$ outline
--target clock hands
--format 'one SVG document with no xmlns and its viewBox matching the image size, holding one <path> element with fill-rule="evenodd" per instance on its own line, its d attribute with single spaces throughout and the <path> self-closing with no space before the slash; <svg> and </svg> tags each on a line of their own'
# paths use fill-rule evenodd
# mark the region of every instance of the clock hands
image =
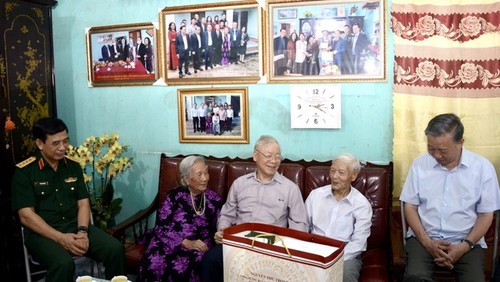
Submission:
<svg viewBox="0 0 500 282">
<path fill-rule="evenodd" d="M 321 108 L 325 105 L 323 104 L 318 104 L 316 105 L 309 105 L 309 107 L 313 107 L 325 113 L 327 113 Z"/>
</svg>

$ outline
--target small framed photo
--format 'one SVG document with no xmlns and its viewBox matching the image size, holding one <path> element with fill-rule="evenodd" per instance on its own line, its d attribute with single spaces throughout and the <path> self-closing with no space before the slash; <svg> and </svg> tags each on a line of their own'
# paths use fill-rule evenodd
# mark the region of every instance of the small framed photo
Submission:
<svg viewBox="0 0 500 282">
<path fill-rule="evenodd" d="M 228 88 L 205 88 L 183 89 L 178 89 L 178 111 L 180 127 L 179 138 L 181 143 L 232 143 L 249 144 L 249 136 L 248 89 L 244 87 Z"/>
<path fill-rule="evenodd" d="M 92 27 L 88 29 L 86 33 L 87 59 L 88 74 L 89 86 L 144 85 L 152 85 L 158 77 L 158 59 L 156 54 L 158 29 L 151 23 L 138 23 L 134 24 Z"/>
<path fill-rule="evenodd" d="M 350 0 L 315 0 L 309 1 L 287 0 L 269 0 L 267 9 L 266 36 L 267 45 L 270 46 L 265 57 L 267 78 L 269 83 L 336 82 L 382 82 L 387 80 L 386 59 L 386 50 L 385 19 L 386 7 L 385 0 L 354 1 Z"/>
<path fill-rule="evenodd" d="M 199 84 L 226 84 L 257 83 L 263 75 L 263 29 L 262 10 L 257 1 L 236 1 L 209 4 L 166 7 L 160 13 L 160 30 L 162 46 L 161 50 L 163 66 L 163 78 L 168 85 Z"/>
</svg>

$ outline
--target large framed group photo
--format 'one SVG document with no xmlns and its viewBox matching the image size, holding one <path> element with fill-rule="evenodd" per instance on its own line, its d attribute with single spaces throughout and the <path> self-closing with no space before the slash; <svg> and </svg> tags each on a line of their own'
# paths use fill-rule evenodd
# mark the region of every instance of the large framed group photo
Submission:
<svg viewBox="0 0 500 282">
<path fill-rule="evenodd" d="M 321 1 L 270 0 L 267 9 L 268 19 L 265 29 L 270 48 L 267 54 L 267 65 L 268 81 L 279 83 L 302 82 L 386 81 L 386 46 L 385 23 L 386 5 L 384 0 L 362 1 L 327 0 Z"/>
<path fill-rule="evenodd" d="M 89 28 L 86 33 L 88 78 L 90 86 L 143 85 L 152 85 L 158 77 L 158 61 L 156 53 L 156 42 L 158 30 L 152 23 L 138 23 L 109 26 L 102 26 Z"/>
<path fill-rule="evenodd" d="M 222 87 L 220 88 L 202 88 L 178 89 L 178 97 L 179 139 L 180 143 L 232 143 L 249 144 L 249 123 L 248 100 L 248 87 Z"/>
<path fill-rule="evenodd" d="M 255 83 L 260 80 L 263 74 L 264 65 L 262 57 L 263 41 L 262 37 L 263 31 L 262 10 L 256 1 L 237 1 L 233 2 L 166 7 L 160 11 L 160 29 L 162 46 L 163 76 L 167 85 L 198 84 L 220 84 Z"/>
</svg>

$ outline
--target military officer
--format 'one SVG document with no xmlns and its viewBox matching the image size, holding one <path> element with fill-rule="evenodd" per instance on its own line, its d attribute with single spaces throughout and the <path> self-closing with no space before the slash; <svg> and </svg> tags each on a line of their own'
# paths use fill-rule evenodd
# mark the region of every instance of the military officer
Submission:
<svg viewBox="0 0 500 282">
<path fill-rule="evenodd" d="M 83 174 L 80 165 L 64 155 L 69 144 L 68 129 L 62 120 L 55 118 L 42 118 L 34 124 L 32 132 L 38 149 L 35 155 L 18 164 L 12 182 L 12 209 L 17 212 L 25 233 L 25 244 L 28 250 L 47 270 L 46 281 L 73 281 L 75 272 L 73 256 L 86 256 L 104 264 L 106 278 L 110 280 L 113 276 L 125 274 L 124 247 L 119 241 L 98 228 L 90 225 L 90 209 L 89 196 L 83 178 Z"/>
</svg>

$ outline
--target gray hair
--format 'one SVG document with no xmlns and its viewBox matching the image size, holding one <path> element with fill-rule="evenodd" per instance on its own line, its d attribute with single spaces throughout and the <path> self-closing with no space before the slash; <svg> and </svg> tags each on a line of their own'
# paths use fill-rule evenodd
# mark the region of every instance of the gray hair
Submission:
<svg viewBox="0 0 500 282">
<path fill-rule="evenodd" d="M 256 142 L 254 148 L 254 150 L 256 150 L 261 147 L 261 146 L 270 144 L 274 143 L 278 145 L 280 148 L 280 145 L 278 141 L 273 137 L 269 135 L 262 135 Z"/>
<path fill-rule="evenodd" d="M 452 113 L 445 114 L 441 114 L 436 116 L 430 120 L 425 131 L 425 135 L 427 136 L 429 135 L 435 137 L 442 136 L 446 134 L 451 133 L 455 142 L 457 142 L 463 139 L 464 127 L 459 117 Z"/>
<path fill-rule="evenodd" d="M 190 170 L 196 163 L 201 162 L 204 164 L 206 164 L 205 158 L 201 156 L 197 155 L 192 155 L 184 158 L 181 162 L 179 166 L 180 177 L 180 181 L 182 185 L 187 185 L 187 184 L 184 179 L 184 177 L 188 177 L 190 173 Z"/>
<path fill-rule="evenodd" d="M 352 171 L 358 171 L 358 173 L 361 169 L 361 165 L 358 159 L 353 155 L 349 153 L 342 153 L 334 158 L 332 161 L 332 163 L 336 161 L 336 160 L 340 160 L 348 162 L 349 166 Z"/>
</svg>

